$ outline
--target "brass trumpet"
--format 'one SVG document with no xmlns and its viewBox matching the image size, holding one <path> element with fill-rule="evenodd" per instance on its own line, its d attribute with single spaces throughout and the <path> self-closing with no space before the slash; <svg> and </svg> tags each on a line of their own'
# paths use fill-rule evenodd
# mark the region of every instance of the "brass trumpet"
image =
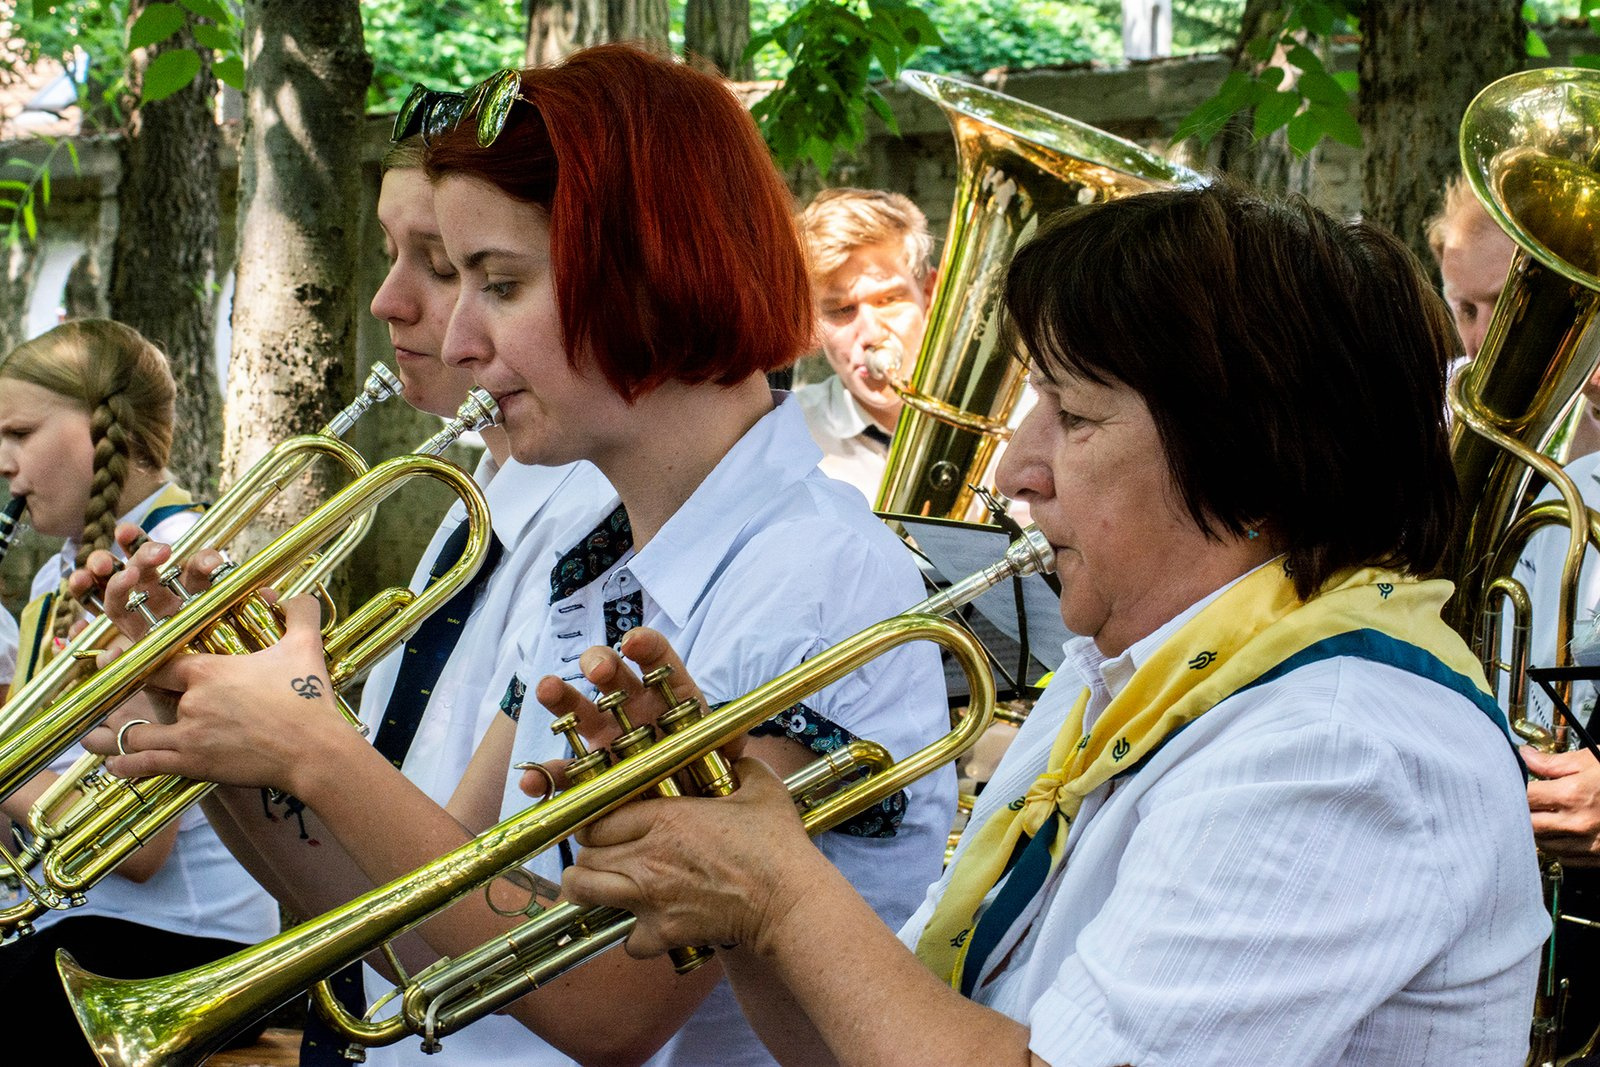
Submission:
<svg viewBox="0 0 1600 1067">
<path fill-rule="evenodd" d="M 468 505 L 469 541 L 459 561 L 421 594 L 397 588 L 380 593 L 325 637 L 331 684 L 337 692 L 405 637 L 474 574 L 488 546 L 488 512 L 477 485 L 454 465 L 433 458 L 466 432 L 495 423 L 499 414 L 488 394 L 475 389 L 456 417 L 414 453 L 375 468 L 263 551 L 284 562 L 244 585 L 231 581 L 232 566 L 213 576 L 214 590 L 233 589 L 198 631 L 175 637 L 171 627 L 207 595 L 193 596 L 181 585 L 177 563 L 167 565 L 161 579 L 186 605 L 173 620 L 156 620 L 151 632 L 127 652 L 140 665 L 115 676 L 130 677 L 136 690 L 154 668 L 182 650 L 241 655 L 268 647 L 282 636 L 282 613 L 260 595 L 259 588 L 290 575 L 285 596 L 316 585 L 346 557 L 340 549 L 295 557 L 278 550 L 281 542 L 315 544 L 370 514 L 379 502 L 413 475 L 442 479 Z M 168 774 L 133 780 L 108 779 L 100 773 L 104 758 L 88 754 L 75 763 L 35 804 L 28 818 L 35 842 L 17 858 L 2 854 L 27 891 L 21 900 L 0 912 L 0 935 L 23 934 L 44 911 L 81 904 L 85 893 L 160 829 L 210 792 L 215 785 Z M 49 713 L 65 721 L 98 720 L 132 691 L 122 682 L 107 697 L 97 685 L 121 663 L 119 659 Z M 382 493 L 357 493 L 370 478 Z M 357 716 L 339 701 L 351 725 L 361 727 Z M 318 540 L 307 542 L 300 532 L 307 524 Z M 347 498 L 359 501 L 335 510 L 329 506 Z M 37 879 L 27 872 L 38 862 Z M 341 533 L 336 542 L 354 544 Z"/>
<path fill-rule="evenodd" d="M 870 742 L 803 771 L 790 785 L 807 796 L 861 767 L 876 771 L 810 803 L 802 816 L 815 833 L 893 794 L 908 783 L 957 757 L 983 733 L 992 717 L 996 689 L 982 647 L 967 630 L 933 613 L 953 611 L 1000 582 L 1053 567 L 1053 553 L 1038 530 L 1030 527 L 999 562 L 902 614 L 869 627 L 708 715 L 693 701 L 680 702 L 657 724 L 664 734 L 557 796 L 513 816 L 443 857 L 290 931 L 210 965 L 161 979 L 129 980 L 102 979 L 79 968 L 65 952 L 57 957 L 68 997 L 93 1049 L 105 1067 L 199 1064 L 233 1034 L 307 987 L 426 920 L 429 916 L 633 798 L 658 791 L 683 771 L 692 777 L 717 750 L 778 712 L 895 647 L 913 640 L 932 640 L 953 653 L 962 666 L 972 695 L 969 713 L 943 738 L 895 763 Z M 440 961 L 409 984 L 395 1020 L 368 1023 L 339 1014 L 334 1021 L 352 1041 L 387 1044 L 415 1031 L 433 1041 L 510 1002 L 625 938 L 633 920 L 627 913 L 557 904 L 511 933 L 456 960 Z"/>
<path fill-rule="evenodd" d="M 174 559 L 183 559 L 201 548 L 226 546 L 274 496 L 317 460 L 325 457 L 341 464 L 355 477 L 366 471 L 368 465 L 354 449 L 339 440 L 372 405 L 400 393 L 401 382 L 386 366 L 375 365 L 360 394 L 318 433 L 291 438 L 269 451 L 223 494 L 174 546 Z M 52 705 L 78 681 L 83 654 L 104 644 L 113 634 L 112 622 L 102 617 L 92 620 L 61 652 L 19 690 L 12 691 L 0 713 L 0 797 L 9 796 L 80 738 L 94 723 L 60 723 L 47 714 Z M 347 532 L 352 548 L 364 533 L 371 517 L 365 516 Z"/>
</svg>

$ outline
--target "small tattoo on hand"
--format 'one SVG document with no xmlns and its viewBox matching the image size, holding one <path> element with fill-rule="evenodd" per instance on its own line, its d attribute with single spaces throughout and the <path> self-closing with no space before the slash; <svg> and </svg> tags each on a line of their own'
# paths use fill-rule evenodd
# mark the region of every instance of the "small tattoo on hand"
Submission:
<svg viewBox="0 0 1600 1067">
<path fill-rule="evenodd" d="M 291 681 L 291 686 L 297 695 L 309 700 L 316 699 L 322 695 L 321 681 L 318 676 L 312 675 L 302 678 L 296 678 Z"/>
</svg>

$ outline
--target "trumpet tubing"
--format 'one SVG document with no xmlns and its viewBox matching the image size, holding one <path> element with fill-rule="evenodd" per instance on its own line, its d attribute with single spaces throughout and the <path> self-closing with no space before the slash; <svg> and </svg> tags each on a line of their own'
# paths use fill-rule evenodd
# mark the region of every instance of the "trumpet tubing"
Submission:
<svg viewBox="0 0 1600 1067">
<path fill-rule="evenodd" d="M 36 844 L 12 864 L 14 870 L 40 862 L 40 878 L 29 882 L 30 894 L 0 914 L 0 933 L 24 932 L 43 910 L 81 902 L 84 893 L 159 830 L 215 787 L 171 774 L 104 783 L 102 757 L 86 756 L 40 798 L 30 816 Z M 488 548 L 488 508 L 475 484 L 457 467 L 433 457 L 465 432 L 490 426 L 499 415 L 489 395 L 475 389 L 457 418 L 422 446 L 424 450 L 373 469 L 304 521 L 325 534 L 370 516 L 377 503 L 414 476 L 439 478 L 465 502 L 470 534 L 459 561 L 420 595 L 407 590 L 387 590 L 326 637 L 330 682 L 342 713 L 355 728 L 363 727 L 337 692 L 408 635 L 472 577 Z M 174 654 L 191 650 L 236 656 L 267 648 L 282 638 L 283 616 L 259 591 L 265 579 L 247 578 L 248 586 L 232 581 L 231 567 L 222 583 L 234 592 L 221 601 L 221 610 L 194 637 L 172 637 L 164 620 L 127 654 L 151 650 L 134 679 L 140 686 L 150 670 Z M 296 563 L 290 589 L 302 588 L 309 577 L 318 580 L 345 557 L 330 549 L 308 567 Z M 334 506 L 339 501 L 362 498 L 352 493 L 371 477 L 382 490 L 367 503 Z M 168 582 L 188 605 L 199 602 L 178 584 L 174 565 Z M 122 701 L 120 696 L 92 707 L 106 709 Z M 73 721 L 91 714 L 88 706 L 72 715 Z M 59 818 L 49 818 L 54 808 L 65 804 Z M 340 518 L 321 520 L 325 508 Z"/>
<path fill-rule="evenodd" d="M 972 695 L 969 713 L 946 736 L 884 769 L 807 805 L 803 817 L 808 828 L 825 828 L 896 793 L 908 783 L 954 759 L 983 733 L 993 712 L 995 686 L 982 647 L 969 632 L 918 607 L 868 628 L 709 714 L 679 716 L 660 739 L 543 803 L 514 815 L 443 857 L 301 926 L 211 965 L 165 978 L 129 981 L 95 977 L 63 955 L 57 959 L 68 995 L 91 1046 L 106 1066 L 199 1064 L 226 1038 L 307 987 L 426 920 L 429 916 L 637 796 L 645 795 L 780 711 L 907 641 L 931 640 L 952 652 L 961 665 Z M 514 950 L 515 964 L 502 966 L 503 940 L 431 968 L 424 983 L 407 989 L 401 1021 L 340 1020 L 351 1038 L 384 1044 L 414 1030 L 435 1038 L 515 999 L 537 984 L 625 938 L 631 916 L 559 904 L 515 931 L 512 942 L 535 948 Z M 1008 565 L 992 567 L 955 587 L 961 594 L 927 602 L 951 610 L 1003 580 L 1052 566 L 1051 548 L 1033 528 L 1007 552 Z M 881 750 L 865 745 L 830 766 L 807 771 L 795 787 L 807 796 L 858 763 L 882 766 Z"/>
<path fill-rule="evenodd" d="M 343 465 L 354 477 L 366 471 L 368 465 L 356 451 L 338 439 L 374 404 L 399 394 L 400 382 L 386 367 L 376 365 L 359 396 L 319 433 L 292 438 L 273 448 L 220 497 L 174 546 L 173 559 L 182 560 L 200 549 L 225 545 L 279 492 L 312 463 L 324 458 Z M 103 647 L 115 631 L 110 620 L 102 616 L 90 621 L 68 646 L 20 689 L 11 693 L 0 713 L 0 797 L 6 797 L 48 765 L 94 724 L 74 723 L 60 729 L 49 713 L 53 704 L 78 683 L 79 653 Z M 363 517 L 363 524 L 349 532 L 363 533 L 371 517 Z"/>
</svg>

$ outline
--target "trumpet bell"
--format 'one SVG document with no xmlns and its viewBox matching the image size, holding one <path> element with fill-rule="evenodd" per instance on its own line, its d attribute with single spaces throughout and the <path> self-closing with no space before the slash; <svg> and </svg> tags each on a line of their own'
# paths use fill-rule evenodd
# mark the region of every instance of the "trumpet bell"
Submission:
<svg viewBox="0 0 1600 1067">
<path fill-rule="evenodd" d="M 181 1001 L 163 995 L 158 987 L 149 982 L 100 978 L 80 967 L 67 950 L 57 950 L 57 967 L 72 1007 L 91 1049 L 102 1064 L 122 1064 L 131 1067 L 195 1067 L 246 1024 L 215 1010 L 220 1003 L 207 1003 L 202 996 Z"/>
</svg>

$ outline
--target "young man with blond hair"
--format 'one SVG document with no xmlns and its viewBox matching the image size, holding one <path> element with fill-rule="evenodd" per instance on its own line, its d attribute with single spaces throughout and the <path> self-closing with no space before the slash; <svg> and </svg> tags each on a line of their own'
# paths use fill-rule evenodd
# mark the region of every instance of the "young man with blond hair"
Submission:
<svg viewBox="0 0 1600 1067">
<path fill-rule="evenodd" d="M 828 475 L 856 486 L 870 501 L 875 498 L 883 473 L 888 446 L 903 404 L 888 380 L 872 372 L 868 359 L 882 348 L 898 354 L 898 376 L 909 377 L 920 348 L 936 277 L 931 257 L 932 243 L 924 214 L 907 196 L 884 191 L 842 188 L 820 192 L 797 218 L 816 302 L 817 341 L 836 376 L 799 389 L 796 394 L 811 434 L 825 454 L 820 468 Z"/>
</svg>

